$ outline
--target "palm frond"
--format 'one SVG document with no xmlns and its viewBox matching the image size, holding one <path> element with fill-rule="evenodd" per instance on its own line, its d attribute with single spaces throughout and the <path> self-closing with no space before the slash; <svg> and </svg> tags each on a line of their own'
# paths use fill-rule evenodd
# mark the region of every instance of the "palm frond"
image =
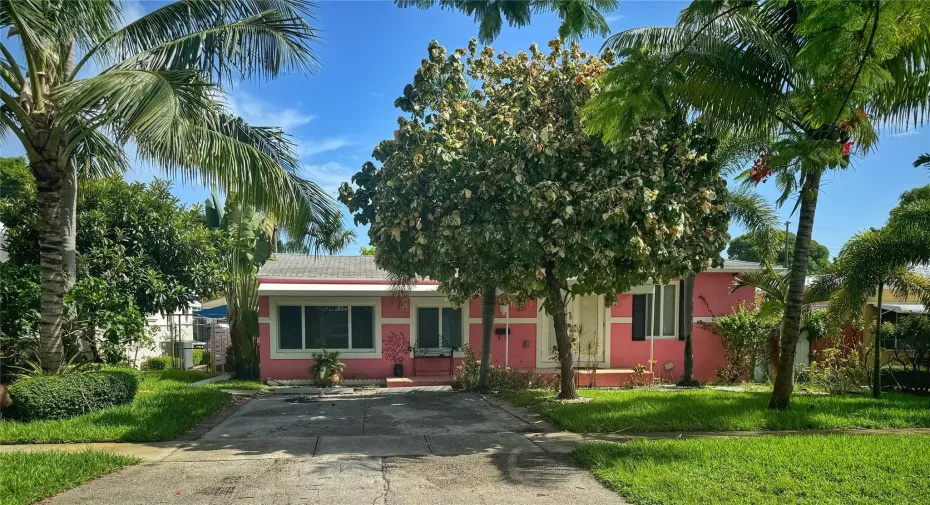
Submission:
<svg viewBox="0 0 930 505">
<path fill-rule="evenodd" d="M 71 158 L 78 168 L 78 176 L 83 179 L 94 178 L 102 178 L 130 171 L 130 165 L 123 146 L 117 144 L 101 130 L 95 130 L 82 139 L 73 153 Z"/>
<path fill-rule="evenodd" d="M 317 31 L 306 22 L 305 17 L 312 18 L 313 3 L 303 0 L 236 0 L 220 2 L 206 2 L 198 0 L 182 0 L 164 6 L 123 27 L 95 49 L 104 62 L 115 62 L 110 70 L 136 69 L 160 70 L 196 69 L 209 79 L 230 79 L 234 74 L 240 78 L 273 78 L 287 71 L 312 72 L 318 67 L 318 59 L 310 44 L 319 41 Z"/>
<path fill-rule="evenodd" d="M 760 195 L 745 188 L 741 188 L 729 194 L 728 205 L 731 220 L 743 226 L 752 236 L 753 247 L 763 262 L 771 262 L 777 257 L 780 244 L 778 229 L 778 217 L 772 205 Z"/>
<path fill-rule="evenodd" d="M 924 153 L 917 157 L 913 164 L 914 168 L 926 168 L 930 169 L 930 152 Z"/>
</svg>

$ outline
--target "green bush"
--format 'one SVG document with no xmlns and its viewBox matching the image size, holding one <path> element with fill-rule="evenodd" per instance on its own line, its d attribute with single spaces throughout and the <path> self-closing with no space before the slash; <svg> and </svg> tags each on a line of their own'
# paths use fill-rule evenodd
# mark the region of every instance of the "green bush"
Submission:
<svg viewBox="0 0 930 505">
<path fill-rule="evenodd" d="M 171 370 L 175 368 L 173 359 L 169 356 L 160 356 L 158 357 L 151 357 L 146 360 L 145 365 L 147 370 L 152 371 L 156 371 Z"/>
<path fill-rule="evenodd" d="M 831 394 L 839 394 L 861 392 L 862 386 L 868 384 L 868 378 L 865 368 L 858 358 L 858 353 L 853 350 L 845 350 L 837 348 L 828 348 L 821 351 L 819 359 L 811 363 L 807 371 L 810 383 L 819 388 Z"/>
<path fill-rule="evenodd" d="M 103 370 L 75 372 L 61 375 L 44 375 L 20 379 L 10 386 L 10 394 L 13 401 L 13 415 L 24 420 L 60 419 L 84 414 L 104 408 L 129 403 L 133 400 L 138 388 L 138 375 L 125 370 L 107 369 Z"/>
<path fill-rule="evenodd" d="M 193 362 L 195 366 L 202 365 L 209 366 L 211 363 L 211 355 L 209 351 L 205 349 L 195 348 L 193 351 Z"/>
<path fill-rule="evenodd" d="M 533 372 L 507 367 L 496 366 L 492 365 L 490 369 L 489 380 L 489 390 L 501 392 L 508 392 L 523 391 L 528 389 L 547 388 L 551 386 L 550 382 L 542 378 Z M 480 372 L 480 361 L 470 346 L 464 345 L 462 350 L 464 354 L 463 362 L 456 370 L 453 376 L 451 385 L 454 390 L 477 391 Z"/>
</svg>

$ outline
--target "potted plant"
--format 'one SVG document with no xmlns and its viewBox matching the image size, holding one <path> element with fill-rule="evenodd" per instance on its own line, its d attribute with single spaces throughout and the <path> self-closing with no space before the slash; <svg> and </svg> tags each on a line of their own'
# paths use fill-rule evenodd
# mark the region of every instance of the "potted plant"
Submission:
<svg viewBox="0 0 930 505">
<path fill-rule="evenodd" d="M 394 377 L 403 377 L 404 373 L 404 367 L 403 363 L 409 356 L 410 351 L 409 340 L 405 335 L 392 332 L 390 336 L 386 339 L 384 351 L 385 357 L 393 362 L 393 373 Z"/>
<path fill-rule="evenodd" d="M 345 369 L 345 364 L 340 361 L 340 353 L 337 351 L 326 351 L 325 349 L 313 354 L 314 363 L 311 367 L 310 371 L 314 381 L 318 385 L 324 387 L 331 387 L 340 383 L 342 379 L 341 372 Z"/>
</svg>

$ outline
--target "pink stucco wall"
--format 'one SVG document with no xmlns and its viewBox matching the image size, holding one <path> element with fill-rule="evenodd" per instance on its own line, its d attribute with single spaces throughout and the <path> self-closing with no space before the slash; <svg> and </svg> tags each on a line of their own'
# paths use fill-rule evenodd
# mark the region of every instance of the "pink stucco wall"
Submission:
<svg viewBox="0 0 930 505">
<path fill-rule="evenodd" d="M 507 339 L 502 336 L 492 335 L 491 358 L 494 364 L 503 365 L 508 354 L 507 365 L 520 368 L 537 368 L 538 340 L 546 338 L 545 334 L 537 338 L 536 320 L 539 306 L 534 299 L 521 306 L 510 306 L 510 323 L 509 354 L 505 349 Z M 620 295 L 609 311 L 610 349 L 608 364 L 609 368 L 632 368 L 638 364 L 648 367 L 650 341 L 632 341 L 630 318 L 632 314 L 632 295 Z M 698 274 L 695 283 L 694 317 L 705 317 L 730 313 L 740 300 L 751 301 L 752 289 L 744 289 L 731 294 L 729 288 L 733 274 L 720 272 Z M 308 379 L 311 359 L 270 359 L 271 344 L 269 323 L 260 323 L 260 354 L 262 379 Z M 715 370 L 723 364 L 723 348 L 718 338 L 697 323 L 693 324 L 693 347 L 696 379 L 703 381 L 713 380 Z M 676 339 L 654 341 L 655 374 L 668 382 L 679 379 L 683 369 L 684 342 Z M 381 297 L 381 318 L 392 320 L 382 324 L 382 337 L 386 338 L 393 333 L 402 334 L 409 339 L 412 313 L 409 307 L 399 303 L 392 296 Z M 382 350 L 382 358 L 361 359 L 344 356 L 346 378 L 369 379 L 383 379 L 392 376 L 393 362 L 385 357 Z M 465 311 L 467 340 L 478 356 L 481 350 L 480 298 L 470 300 Z M 421 361 L 416 365 L 421 375 L 446 375 L 449 364 L 437 360 Z M 274 317 L 269 311 L 269 299 L 263 295 L 259 300 L 259 311 L 262 318 Z M 503 328 L 505 316 L 497 309 L 495 328 Z M 404 363 L 406 376 L 412 376 L 412 361 L 408 358 Z M 665 371 L 665 362 L 672 362 L 672 372 Z"/>
<path fill-rule="evenodd" d="M 696 275 L 693 317 L 706 317 L 730 313 L 740 301 L 752 302 L 752 288 L 745 288 L 730 294 L 730 285 L 734 274 L 723 272 L 710 272 Z M 611 321 L 610 366 L 614 368 L 632 368 L 639 364 L 648 368 L 650 341 L 632 341 L 632 324 L 627 320 Z M 694 371 L 696 379 L 702 381 L 713 381 L 715 371 L 724 364 L 722 343 L 719 338 L 695 322 L 692 328 L 692 343 L 694 359 Z M 683 371 L 684 341 L 676 339 L 655 339 L 652 358 L 657 361 L 654 369 L 656 376 L 668 381 L 678 381 Z M 611 318 L 632 318 L 632 295 L 618 295 L 618 302 L 611 307 Z M 672 363 L 672 371 L 664 370 L 667 361 Z"/>
</svg>

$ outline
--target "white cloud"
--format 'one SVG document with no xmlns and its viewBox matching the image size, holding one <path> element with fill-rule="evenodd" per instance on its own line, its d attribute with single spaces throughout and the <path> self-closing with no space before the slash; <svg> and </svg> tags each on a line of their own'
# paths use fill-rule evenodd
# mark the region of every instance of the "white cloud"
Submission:
<svg viewBox="0 0 930 505">
<path fill-rule="evenodd" d="M 228 103 L 232 113 L 243 118 L 249 124 L 255 126 L 270 126 L 279 127 L 287 132 L 304 125 L 315 119 L 314 115 L 304 113 L 295 108 L 279 107 L 241 91 L 228 96 Z"/>
<path fill-rule="evenodd" d="M 622 15 L 609 15 L 605 17 L 605 21 L 608 23 L 612 23 L 619 20 L 624 18 L 626 16 Z"/>
<path fill-rule="evenodd" d="M 314 182 L 330 195 L 335 195 L 342 182 L 349 182 L 352 176 L 356 171 L 337 162 L 327 162 L 320 164 L 312 164 L 304 165 L 304 175 L 310 180 Z"/>
<path fill-rule="evenodd" d="M 351 144 L 351 143 L 347 138 L 337 137 L 313 141 L 314 140 L 301 142 L 299 143 L 298 150 L 301 155 L 307 156 L 311 156 L 327 152 L 336 150 Z"/>
</svg>

